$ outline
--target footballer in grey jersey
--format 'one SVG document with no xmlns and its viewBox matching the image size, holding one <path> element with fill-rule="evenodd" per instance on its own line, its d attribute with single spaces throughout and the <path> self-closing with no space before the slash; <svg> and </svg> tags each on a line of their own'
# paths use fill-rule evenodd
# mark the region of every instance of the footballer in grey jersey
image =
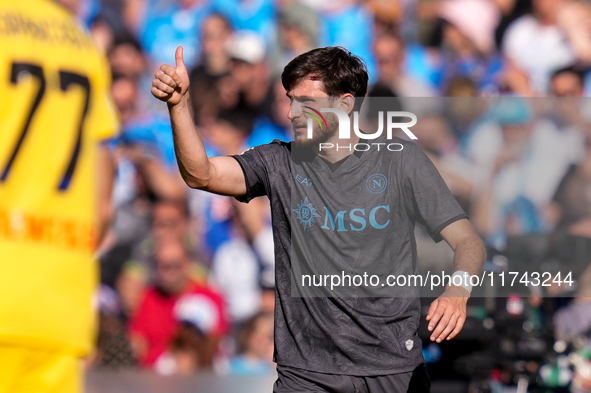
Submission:
<svg viewBox="0 0 591 393">
<path fill-rule="evenodd" d="M 367 272 L 382 277 L 388 274 L 418 274 L 414 227 L 416 221 L 424 224 L 435 241 L 441 240 L 440 230 L 453 222 L 467 217 L 428 158 L 415 143 L 395 138 L 404 148 L 399 151 L 359 151 L 350 155 L 336 168 L 317 155 L 291 144 L 277 141 L 251 149 L 235 157 L 243 168 L 247 185 L 246 195 L 238 199 L 246 202 L 255 197 L 265 195 L 270 198 L 275 239 L 277 301 L 275 336 L 277 364 L 325 373 L 365 376 L 393 374 L 411 371 L 424 361 L 418 336 L 420 302 L 416 286 L 397 287 L 399 292 L 392 296 L 391 287 L 351 286 L 330 290 L 325 287 L 301 287 L 301 274 L 339 274 L 344 271 L 351 275 Z"/>
<path fill-rule="evenodd" d="M 428 391 L 428 377 L 424 371 L 421 346 L 417 333 L 421 315 L 417 288 L 411 285 L 394 290 L 370 285 L 334 288 L 316 284 L 312 277 L 327 276 L 340 272 L 355 275 L 365 272 L 375 275 L 417 273 L 417 255 L 413 229 L 416 222 L 423 223 L 435 242 L 444 239 L 454 251 L 454 271 L 479 275 L 485 259 L 484 246 L 432 163 L 415 143 L 392 137 L 391 132 L 383 136 L 359 135 L 353 123 L 367 90 L 368 74 L 362 60 L 341 47 L 318 48 L 297 56 L 286 66 L 281 77 L 290 101 L 290 118 L 294 135 L 291 143 L 276 141 L 255 147 L 233 157 L 208 157 L 200 135 L 193 124 L 188 93 L 188 74 L 180 46 L 176 53 L 176 66 L 162 65 L 153 82 L 152 95 L 168 104 L 172 124 L 177 160 L 182 177 L 190 187 L 234 197 L 245 203 L 258 196 L 268 196 L 271 205 L 276 265 L 275 354 L 279 375 L 274 392 L 319 391 L 343 392 L 356 391 L 381 392 Z M 455 337 L 463 327 L 471 288 L 449 284 L 441 296 L 431 303 L 426 320 L 432 340 L 438 342 Z M 321 146 L 338 145 L 341 131 L 349 131 L 351 144 L 365 139 L 398 144 L 399 149 L 357 151 L 342 149 L 322 150 Z M 305 285 L 304 276 L 310 276 L 310 285 Z M 319 116 L 325 108 L 331 113 Z M 353 125 L 354 133 L 344 123 Z"/>
</svg>

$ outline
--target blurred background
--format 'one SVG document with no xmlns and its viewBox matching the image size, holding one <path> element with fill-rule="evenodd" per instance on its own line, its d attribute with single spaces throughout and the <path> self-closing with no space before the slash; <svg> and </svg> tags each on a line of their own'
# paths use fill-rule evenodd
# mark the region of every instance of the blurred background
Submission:
<svg viewBox="0 0 591 393">
<path fill-rule="evenodd" d="M 113 75 L 112 92 L 123 125 L 119 137 L 110 143 L 116 172 L 113 200 L 114 218 L 105 241 L 100 245 L 101 285 L 99 293 L 100 322 L 96 352 L 88 362 L 88 392 L 150 390 L 147 386 L 163 386 L 170 391 L 245 391 L 247 385 L 258 391 L 270 391 L 274 377 L 273 348 L 274 260 L 268 201 L 260 197 L 246 206 L 228 198 L 188 189 L 177 170 L 167 106 L 150 96 L 152 76 L 162 63 L 173 64 L 176 46 L 182 45 L 191 77 L 191 95 L 195 121 L 210 155 L 230 155 L 275 139 L 290 140 L 289 101 L 279 79 L 283 67 L 296 55 L 320 46 L 340 45 L 363 58 L 368 67 L 371 84 L 366 105 L 368 130 L 373 132 L 372 114 L 397 108 L 416 112 L 420 120 L 413 130 L 490 249 L 485 270 L 504 271 L 573 272 L 575 290 L 527 285 L 516 293 L 500 293 L 488 288 L 470 300 L 465 330 L 451 342 L 432 344 L 423 330 L 425 357 L 435 392 L 591 392 L 591 270 L 586 268 L 591 260 L 591 109 L 586 98 L 591 92 L 591 1 L 566 0 L 60 0 L 79 18 L 108 57 Z M 433 244 L 422 228 L 416 228 L 421 269 L 450 269 L 453 255 L 447 245 Z M 228 376 L 248 376 L 250 382 L 223 385 Z M 157 375 L 168 375 L 164 386 Z"/>
</svg>

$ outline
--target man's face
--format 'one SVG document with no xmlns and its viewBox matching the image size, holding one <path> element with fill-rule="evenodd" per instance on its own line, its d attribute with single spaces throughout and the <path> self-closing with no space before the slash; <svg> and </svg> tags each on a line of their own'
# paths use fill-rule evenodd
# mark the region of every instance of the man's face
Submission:
<svg viewBox="0 0 591 393">
<path fill-rule="evenodd" d="M 286 22 L 282 22 L 284 23 L 280 23 L 280 36 L 284 44 L 288 49 L 296 51 L 301 50 L 302 47 L 306 48 L 311 46 L 307 36 L 299 27 L 294 24 Z"/>
<path fill-rule="evenodd" d="M 393 83 L 400 71 L 400 64 L 402 60 L 402 48 L 400 43 L 395 39 L 391 37 L 383 37 L 376 40 L 373 50 L 378 67 L 378 71 L 379 79 L 387 84 Z"/>
<path fill-rule="evenodd" d="M 248 343 L 248 352 L 252 355 L 259 359 L 269 361 L 267 362 L 272 362 L 273 358 L 273 336 L 274 322 L 272 316 L 267 316 L 259 319 Z"/>
<path fill-rule="evenodd" d="M 177 240 L 182 239 L 185 233 L 187 224 L 182 212 L 173 204 L 163 202 L 154 206 L 153 212 L 152 231 L 154 238 L 159 242 L 170 240 Z"/>
<path fill-rule="evenodd" d="M 257 75 L 258 64 L 251 64 L 242 60 L 232 59 L 231 68 L 231 76 L 241 89 L 250 85 L 255 79 Z"/>
<path fill-rule="evenodd" d="M 112 84 L 111 91 L 113 100 L 119 112 L 122 122 L 125 123 L 131 120 L 134 116 L 136 112 L 137 90 L 137 85 L 130 79 L 125 78 L 116 81 Z"/>
<path fill-rule="evenodd" d="M 124 43 L 126 44 L 121 44 L 114 47 L 109 54 L 109 63 L 114 74 L 128 75 L 138 77 L 143 73 L 146 65 L 143 55 L 137 48 L 130 44 Z"/>
<path fill-rule="evenodd" d="M 551 87 L 553 95 L 557 97 L 581 97 L 583 94 L 583 87 L 581 83 L 579 78 L 575 75 L 571 73 L 561 73 L 553 78 L 551 82 Z"/>
<path fill-rule="evenodd" d="M 219 54 L 225 54 L 225 45 L 231 34 L 224 21 L 218 16 L 211 16 L 203 22 L 201 34 L 202 42 L 202 50 L 205 56 L 209 56 Z"/>
<path fill-rule="evenodd" d="M 157 281 L 160 288 L 166 292 L 172 294 L 176 294 L 183 290 L 189 278 L 189 262 L 185 250 L 180 242 L 166 242 L 160 245 L 155 255 L 157 266 Z"/>
<path fill-rule="evenodd" d="M 309 108 L 312 108 L 319 112 L 323 108 L 332 108 L 338 103 L 338 99 L 330 98 L 323 90 L 323 83 L 319 81 L 308 79 L 304 79 L 293 89 L 286 94 L 290 99 L 290 108 L 287 116 L 291 122 L 294 141 L 298 146 L 305 147 L 316 145 L 327 141 L 333 137 L 338 131 L 338 119 L 334 113 L 321 113 L 326 120 L 327 127 L 322 121 L 320 125 L 309 113 L 315 113 Z M 308 118 L 312 118 L 313 133 L 313 137 L 308 140 L 307 131 Z"/>
</svg>

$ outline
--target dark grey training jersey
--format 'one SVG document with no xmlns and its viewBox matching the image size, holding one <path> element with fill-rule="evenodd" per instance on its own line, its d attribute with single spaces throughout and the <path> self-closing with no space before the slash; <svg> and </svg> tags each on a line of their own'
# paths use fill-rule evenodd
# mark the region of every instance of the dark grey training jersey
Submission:
<svg viewBox="0 0 591 393">
<path fill-rule="evenodd" d="M 416 221 L 422 223 L 435 241 L 440 241 L 439 232 L 452 222 L 467 217 L 428 158 L 414 143 L 397 138 L 390 140 L 378 138 L 371 143 L 385 143 L 378 152 L 375 146 L 368 151 L 352 154 L 338 166 L 333 166 L 311 152 L 277 140 L 248 150 L 234 158 L 240 163 L 245 175 L 247 191 L 240 201 L 247 202 L 255 197 L 265 195 L 270 198 L 274 236 L 276 267 L 275 359 L 278 364 L 323 373 L 363 376 L 385 375 L 411 371 L 423 362 L 420 339 L 417 334 L 420 315 L 420 301 L 415 287 L 407 287 L 404 296 L 388 297 L 388 292 L 380 293 L 381 286 L 338 289 L 329 292 L 325 287 L 321 293 L 308 292 L 299 285 L 303 274 L 377 274 L 384 283 L 386 274 L 413 274 L 418 272 L 414 227 Z M 402 151 L 389 151 L 384 146 L 396 142 L 403 146 Z"/>
</svg>

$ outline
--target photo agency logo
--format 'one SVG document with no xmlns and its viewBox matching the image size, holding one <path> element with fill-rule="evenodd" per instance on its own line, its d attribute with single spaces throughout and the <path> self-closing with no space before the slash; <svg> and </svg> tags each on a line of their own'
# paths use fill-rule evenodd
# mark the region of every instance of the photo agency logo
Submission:
<svg viewBox="0 0 591 393">
<path fill-rule="evenodd" d="M 378 112 L 378 130 L 370 134 L 361 132 L 359 126 L 359 111 L 353 111 L 353 130 L 356 136 L 369 142 L 361 142 L 355 144 L 323 142 L 319 144 L 319 151 L 330 149 L 343 150 L 368 151 L 372 148 L 393 151 L 402 151 L 403 145 L 395 142 L 387 143 L 382 143 L 370 142 L 381 136 L 386 128 L 386 136 L 389 141 L 393 138 L 393 131 L 397 129 L 401 130 L 412 140 L 418 139 L 410 129 L 413 126 L 417 124 L 417 116 L 411 112 L 401 111 L 387 111 L 385 117 L 382 111 Z M 338 120 L 338 130 L 339 140 L 345 141 L 351 139 L 351 129 L 350 118 L 345 111 L 335 108 L 321 108 L 320 111 L 309 106 L 303 106 L 304 110 L 303 113 L 309 115 L 307 119 L 307 139 L 313 139 L 314 131 L 314 121 L 319 125 L 321 133 L 328 130 L 328 122 L 322 113 L 334 113 Z M 384 127 L 384 116 L 386 119 L 386 127 Z M 402 122 L 406 118 L 410 119 L 410 121 Z"/>
</svg>

